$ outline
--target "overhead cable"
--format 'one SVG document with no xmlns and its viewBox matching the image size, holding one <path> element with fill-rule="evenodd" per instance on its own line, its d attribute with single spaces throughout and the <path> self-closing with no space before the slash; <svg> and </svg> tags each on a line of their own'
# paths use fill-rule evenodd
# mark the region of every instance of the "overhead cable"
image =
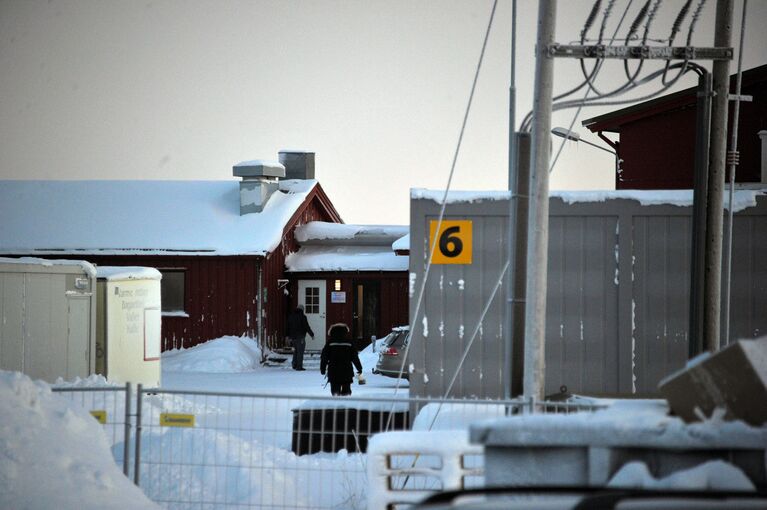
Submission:
<svg viewBox="0 0 767 510">
<path fill-rule="evenodd" d="M 452 182 L 459 153 L 472 104 L 480 71 L 483 61 L 497 6 L 498 0 L 494 0 L 485 33 L 471 88 L 452 161 L 446 186 L 441 202 L 436 231 L 439 232 L 443 219 L 448 195 Z M 415 328 L 421 308 L 425 289 L 432 263 L 431 257 L 429 255 L 419 291 L 414 312 L 411 318 L 410 327 L 405 340 L 406 346 L 403 354 L 401 366 L 398 375 L 394 393 L 396 395 L 398 391 L 411 344 L 410 339 Z M 427 255 L 433 253 L 436 248 L 438 237 L 437 235 L 431 244 Z M 393 402 L 386 429 L 389 427 L 394 407 Z"/>
</svg>

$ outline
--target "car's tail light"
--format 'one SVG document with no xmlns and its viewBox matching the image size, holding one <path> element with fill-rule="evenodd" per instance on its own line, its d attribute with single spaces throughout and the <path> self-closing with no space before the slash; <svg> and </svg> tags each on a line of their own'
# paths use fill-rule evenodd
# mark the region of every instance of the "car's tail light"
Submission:
<svg viewBox="0 0 767 510">
<path fill-rule="evenodd" d="M 396 348 L 394 347 L 389 347 L 383 351 L 383 354 L 386 355 L 393 356 L 397 356 L 398 354 L 398 352 Z"/>
</svg>

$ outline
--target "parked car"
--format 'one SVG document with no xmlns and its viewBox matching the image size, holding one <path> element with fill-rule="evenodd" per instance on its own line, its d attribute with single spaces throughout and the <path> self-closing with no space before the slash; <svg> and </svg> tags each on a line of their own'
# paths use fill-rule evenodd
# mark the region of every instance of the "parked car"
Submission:
<svg viewBox="0 0 767 510">
<path fill-rule="evenodd" d="M 406 360 L 403 370 L 403 359 L 407 345 L 409 326 L 394 327 L 391 332 L 382 340 L 382 344 L 379 349 L 379 359 L 372 373 L 397 378 L 402 370 L 402 378 L 408 379 L 409 375 L 409 368 Z"/>
</svg>

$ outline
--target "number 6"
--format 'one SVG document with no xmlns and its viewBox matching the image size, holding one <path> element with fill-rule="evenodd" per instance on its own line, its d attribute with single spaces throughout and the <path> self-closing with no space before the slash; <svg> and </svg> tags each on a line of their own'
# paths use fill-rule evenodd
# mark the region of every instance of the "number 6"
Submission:
<svg viewBox="0 0 767 510">
<path fill-rule="evenodd" d="M 440 236 L 439 241 L 439 249 L 441 253 L 447 257 L 457 257 L 463 250 L 463 241 L 458 237 L 451 234 L 457 234 L 460 230 L 460 226 L 451 226 L 453 227 L 446 228 Z"/>
</svg>

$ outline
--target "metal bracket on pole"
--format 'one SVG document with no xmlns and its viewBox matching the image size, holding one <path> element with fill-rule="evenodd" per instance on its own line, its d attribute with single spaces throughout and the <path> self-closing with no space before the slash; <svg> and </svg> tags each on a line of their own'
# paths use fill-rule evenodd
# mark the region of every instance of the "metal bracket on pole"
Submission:
<svg viewBox="0 0 767 510">
<path fill-rule="evenodd" d="M 692 60 L 732 60 L 734 55 L 733 48 L 715 47 L 679 47 L 659 46 L 583 45 L 564 45 L 555 43 L 548 46 L 549 56 L 570 58 L 623 59 Z"/>
</svg>

